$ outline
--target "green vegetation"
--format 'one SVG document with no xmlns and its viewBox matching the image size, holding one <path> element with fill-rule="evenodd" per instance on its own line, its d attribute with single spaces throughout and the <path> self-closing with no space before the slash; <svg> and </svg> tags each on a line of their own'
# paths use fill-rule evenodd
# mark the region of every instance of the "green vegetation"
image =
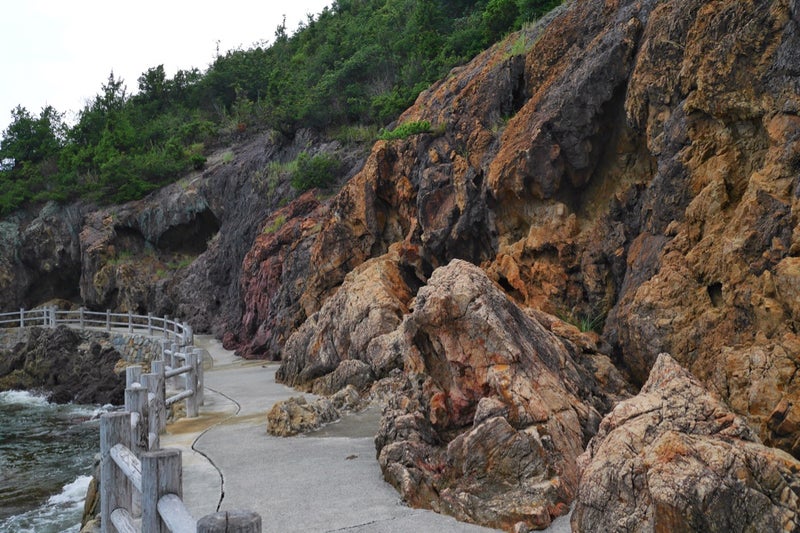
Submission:
<svg viewBox="0 0 800 533">
<path fill-rule="evenodd" d="M 412 135 L 431 132 L 431 125 L 429 121 L 414 121 L 398 125 L 393 131 L 384 131 L 379 134 L 379 139 L 384 140 L 404 139 Z"/>
<path fill-rule="evenodd" d="M 266 226 L 263 230 L 263 234 L 270 235 L 274 233 L 280 229 L 284 225 L 286 221 L 286 217 L 283 215 L 278 215 L 272 222 L 272 223 Z"/>
<path fill-rule="evenodd" d="M 252 132 L 274 129 L 289 138 L 302 126 L 355 142 L 369 142 L 371 134 L 392 121 L 413 102 L 420 91 L 509 32 L 558 5 L 559 0 L 337 0 L 317 16 L 311 16 L 290 36 L 284 23 L 277 28 L 272 44 L 219 54 L 205 72 L 184 69 L 168 79 L 163 64 L 149 69 L 138 78 L 138 92 L 129 95 L 124 81 L 111 74 L 98 93 L 78 114 L 75 125 L 66 125 L 60 112 L 47 105 L 38 116 L 21 107 L 11 110 L 12 122 L 0 139 L 0 216 L 30 202 L 61 201 L 82 197 L 102 203 L 134 200 L 205 165 L 208 151 Z M 308 167 L 293 174 L 293 186 L 301 190 L 333 183 L 330 172 L 339 164 L 316 156 L 297 162 Z M 420 132 L 400 129 L 386 135 L 409 135 Z"/>
<path fill-rule="evenodd" d="M 291 184 L 294 189 L 301 191 L 305 191 L 312 188 L 324 188 L 334 183 L 340 169 L 341 165 L 340 161 L 334 156 L 326 153 L 319 154 L 312 157 L 303 151 L 297 158 L 297 168 L 293 173 L 291 179 Z"/>
<path fill-rule="evenodd" d="M 606 318 L 606 312 L 592 308 L 587 312 L 579 312 L 571 311 L 558 313 L 558 317 L 563 321 L 577 327 L 583 333 L 593 331 L 597 333 L 602 333 Z"/>
</svg>

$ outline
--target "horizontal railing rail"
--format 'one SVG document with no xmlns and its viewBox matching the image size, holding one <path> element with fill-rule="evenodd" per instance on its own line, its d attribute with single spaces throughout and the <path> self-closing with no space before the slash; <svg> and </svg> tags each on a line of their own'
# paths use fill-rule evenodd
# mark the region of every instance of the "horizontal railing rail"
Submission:
<svg viewBox="0 0 800 533">
<path fill-rule="evenodd" d="M 101 458 L 100 486 L 101 494 L 101 532 L 108 533 L 171 532 L 175 533 L 222 532 L 261 533 L 261 516 L 249 511 L 234 511 L 213 513 L 195 521 L 182 498 L 182 461 L 180 449 L 160 449 L 160 434 L 166 429 L 166 408 L 185 399 L 187 417 L 196 417 L 204 399 L 204 386 L 202 350 L 195 348 L 192 327 L 166 316 L 158 317 L 128 313 L 96 312 L 80 308 L 76 310 L 64 310 L 48 307 L 0 314 L 0 329 L 67 326 L 83 330 L 94 329 L 152 336 L 163 336 L 161 358 L 150 361 L 151 372 L 143 375 L 141 365 L 132 365 L 126 368 L 125 412 L 103 414 L 101 418 L 100 438 Z M 171 396 L 167 396 L 167 381 L 173 392 L 182 389 Z"/>
<path fill-rule="evenodd" d="M 182 462 L 180 450 L 160 449 L 159 435 L 166 428 L 166 407 L 182 399 L 187 399 L 187 416 L 197 416 L 197 405 L 202 402 L 202 383 L 198 381 L 202 366 L 201 350 L 167 343 L 163 352 L 163 360 L 151 361 L 151 373 L 143 373 L 140 364 L 126 367 L 125 412 L 105 414 L 101 419 L 101 529 L 102 533 L 177 532 L 226 532 L 261 533 L 261 517 L 256 513 L 244 511 L 210 514 L 198 521 L 194 519 L 182 498 Z M 185 390 L 170 397 L 166 397 L 168 380 L 175 380 L 182 375 Z M 172 368 L 179 361 L 184 364 Z"/>
<path fill-rule="evenodd" d="M 91 311 L 82 307 L 76 310 L 61 310 L 51 307 L 27 310 L 23 308 L 19 311 L 0 313 L 0 328 L 51 327 L 65 325 L 82 329 L 104 329 L 108 331 L 115 329 L 127 330 L 128 333 L 142 333 L 151 336 L 161 336 L 170 341 L 176 342 L 184 346 L 193 344 L 193 331 L 190 325 L 172 319 L 168 316 L 158 317 L 151 314 L 143 315 L 131 313 L 113 313 L 109 310 L 102 312 Z"/>
</svg>

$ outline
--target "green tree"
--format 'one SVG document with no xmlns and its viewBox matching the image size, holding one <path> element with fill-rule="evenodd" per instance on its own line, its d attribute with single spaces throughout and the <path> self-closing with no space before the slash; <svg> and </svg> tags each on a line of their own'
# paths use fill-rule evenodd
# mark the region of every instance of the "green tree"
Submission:
<svg viewBox="0 0 800 533">
<path fill-rule="evenodd" d="M 47 159 L 56 157 L 63 146 L 66 130 L 63 120 L 63 115 L 57 112 L 53 107 L 48 105 L 42 109 L 38 117 L 33 116 L 26 108 L 19 106 L 11 111 L 12 122 L 3 133 L 3 137 L 0 143 L 0 160 L 13 161 L 12 167 L 16 168 L 26 163 L 37 164 Z"/>
</svg>

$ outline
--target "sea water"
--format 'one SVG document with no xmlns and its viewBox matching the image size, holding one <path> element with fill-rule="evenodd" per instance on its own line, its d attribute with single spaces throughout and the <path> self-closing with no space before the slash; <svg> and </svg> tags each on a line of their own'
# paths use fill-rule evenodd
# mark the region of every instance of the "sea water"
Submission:
<svg viewBox="0 0 800 533">
<path fill-rule="evenodd" d="M 99 450 L 99 415 L 107 409 L 97 406 L 51 404 L 42 396 L 22 391 L 0 392 L 0 533 L 38 533 L 79 532 L 85 496 L 94 469 L 95 457 Z"/>
</svg>

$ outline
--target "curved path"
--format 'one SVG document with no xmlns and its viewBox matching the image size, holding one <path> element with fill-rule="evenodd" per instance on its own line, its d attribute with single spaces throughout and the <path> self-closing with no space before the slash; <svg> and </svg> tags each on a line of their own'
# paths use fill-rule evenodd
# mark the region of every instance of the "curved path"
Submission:
<svg viewBox="0 0 800 533">
<path fill-rule="evenodd" d="M 245 361 L 222 348 L 217 340 L 206 336 L 195 336 L 195 345 L 207 350 L 210 356 L 205 358 L 205 403 L 198 418 L 180 420 L 170 425 L 161 440 L 161 447 L 175 447 L 183 449 L 184 477 L 184 500 L 195 518 L 220 510 L 251 509 L 261 514 L 264 532 L 356 532 L 363 533 L 450 532 L 479 533 L 493 530 L 458 522 L 452 518 L 405 506 L 394 489 L 382 479 L 373 441 L 379 417 L 373 410 L 347 417 L 342 421 L 305 436 L 282 438 L 266 434 L 266 413 L 275 402 L 300 393 L 274 382 L 277 365 L 260 361 Z"/>
</svg>

